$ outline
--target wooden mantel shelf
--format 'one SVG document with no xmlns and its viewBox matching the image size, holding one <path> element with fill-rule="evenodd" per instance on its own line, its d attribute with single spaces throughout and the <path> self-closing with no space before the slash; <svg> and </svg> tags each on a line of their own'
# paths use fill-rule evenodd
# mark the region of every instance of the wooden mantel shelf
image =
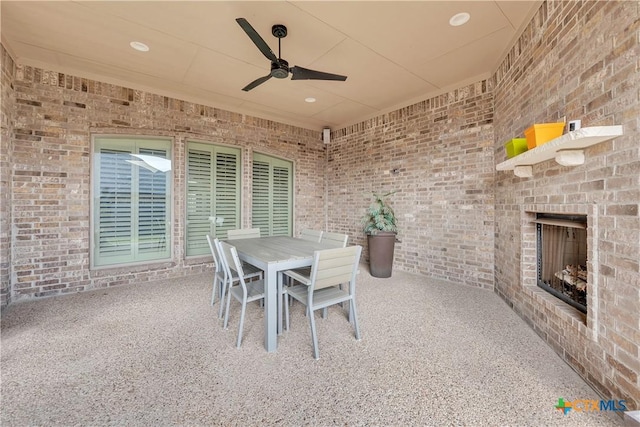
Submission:
<svg viewBox="0 0 640 427">
<path fill-rule="evenodd" d="M 593 145 L 610 140 L 623 134 L 621 125 L 616 126 L 607 126 L 587 127 L 572 131 L 531 150 L 527 151 L 497 165 L 496 170 L 500 171 L 513 170 L 516 175 L 520 177 L 532 177 L 532 165 L 551 159 L 555 158 L 558 163 L 565 166 L 576 166 L 584 163 L 584 149 Z"/>
</svg>

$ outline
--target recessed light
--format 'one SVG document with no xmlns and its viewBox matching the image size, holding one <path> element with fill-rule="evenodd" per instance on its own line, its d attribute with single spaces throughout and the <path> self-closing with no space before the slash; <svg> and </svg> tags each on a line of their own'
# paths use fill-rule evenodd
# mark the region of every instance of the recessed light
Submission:
<svg viewBox="0 0 640 427">
<path fill-rule="evenodd" d="M 305 97 L 305 102 L 309 103 L 313 103 L 316 102 L 316 98 L 312 97 L 307 97 L 306 99 Z"/>
<path fill-rule="evenodd" d="M 455 15 L 450 18 L 449 23 L 452 26 L 460 26 L 468 22 L 470 18 L 470 14 L 466 12 L 462 12 Z"/>
<path fill-rule="evenodd" d="M 149 47 L 144 43 L 137 41 L 132 41 L 130 44 L 131 47 L 136 50 L 143 52 L 147 52 L 149 51 Z"/>
</svg>

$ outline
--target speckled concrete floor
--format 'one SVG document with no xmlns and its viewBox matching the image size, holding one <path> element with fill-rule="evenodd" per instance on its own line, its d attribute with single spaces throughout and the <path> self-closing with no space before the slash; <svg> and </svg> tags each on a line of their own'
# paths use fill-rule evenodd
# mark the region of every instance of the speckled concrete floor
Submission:
<svg viewBox="0 0 640 427">
<path fill-rule="evenodd" d="M 11 305 L 3 312 L 1 334 L 2 426 L 51 425 L 201 426 L 300 425 L 407 426 L 427 425 L 594 426 L 622 425 L 622 418 L 608 413 L 580 413 L 572 411 L 565 415 L 553 408 L 559 399 L 600 399 L 495 293 L 398 272 L 390 279 L 371 278 L 363 265 L 358 284 L 358 306 L 363 340 L 356 341 L 345 317 L 337 306 L 330 311 L 328 319 L 317 319 L 321 359 L 313 360 L 308 324 L 299 303 L 292 308 L 292 330 L 281 336 L 277 353 L 264 352 L 262 311 L 255 303 L 249 306 L 242 349 L 235 349 L 238 314 L 236 305 L 229 330 L 224 330 L 209 303 L 211 285 L 209 276 L 197 276 L 169 282 L 146 283 Z"/>
</svg>

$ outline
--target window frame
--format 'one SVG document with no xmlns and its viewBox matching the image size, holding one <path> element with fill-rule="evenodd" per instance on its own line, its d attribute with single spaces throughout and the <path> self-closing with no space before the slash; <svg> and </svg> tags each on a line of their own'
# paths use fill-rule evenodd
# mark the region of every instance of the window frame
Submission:
<svg viewBox="0 0 640 427">
<path fill-rule="evenodd" d="M 91 134 L 90 161 L 90 179 L 89 252 L 90 270 L 99 270 L 132 266 L 171 262 L 174 257 L 173 243 L 174 239 L 173 223 L 174 219 L 174 179 L 175 161 L 174 138 L 169 136 L 118 134 Z M 107 148 L 115 150 L 119 149 L 137 151 L 141 148 L 146 149 L 164 149 L 168 160 L 172 161 L 172 168 L 166 172 L 166 209 L 165 220 L 167 225 L 165 234 L 166 256 L 158 257 L 140 258 L 130 262 L 123 262 L 103 263 L 99 262 L 99 252 L 97 247 L 98 239 L 96 235 L 98 222 L 98 207 L 100 191 L 99 186 L 101 182 L 99 175 L 100 169 L 98 154 L 104 143 L 108 143 Z M 136 223 L 138 219 L 132 219 L 132 223 Z"/>
</svg>

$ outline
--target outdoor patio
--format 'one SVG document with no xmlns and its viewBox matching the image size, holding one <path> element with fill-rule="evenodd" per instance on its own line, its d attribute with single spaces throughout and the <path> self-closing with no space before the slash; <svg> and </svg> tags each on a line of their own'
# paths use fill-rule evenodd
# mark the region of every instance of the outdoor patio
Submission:
<svg viewBox="0 0 640 427">
<path fill-rule="evenodd" d="M 328 319 L 317 319 L 321 359 L 313 360 L 308 322 L 299 303 L 292 308 L 290 330 L 280 337 L 277 353 L 264 351 L 262 310 L 253 303 L 248 309 L 242 348 L 235 347 L 239 306 L 233 306 L 229 330 L 223 330 L 215 309 L 210 306 L 211 274 L 177 280 L 124 286 L 13 304 L 2 312 L 2 425 L 155 425 L 352 425 L 383 426 L 432 425 L 593 426 L 622 425 L 622 418 L 611 413 L 571 411 L 565 415 L 554 407 L 560 399 L 601 399 L 598 395 L 493 292 L 395 271 L 391 279 L 373 279 L 362 264 L 357 297 L 362 340 L 355 341 L 352 329 L 338 307 L 331 308 Z"/>
</svg>

